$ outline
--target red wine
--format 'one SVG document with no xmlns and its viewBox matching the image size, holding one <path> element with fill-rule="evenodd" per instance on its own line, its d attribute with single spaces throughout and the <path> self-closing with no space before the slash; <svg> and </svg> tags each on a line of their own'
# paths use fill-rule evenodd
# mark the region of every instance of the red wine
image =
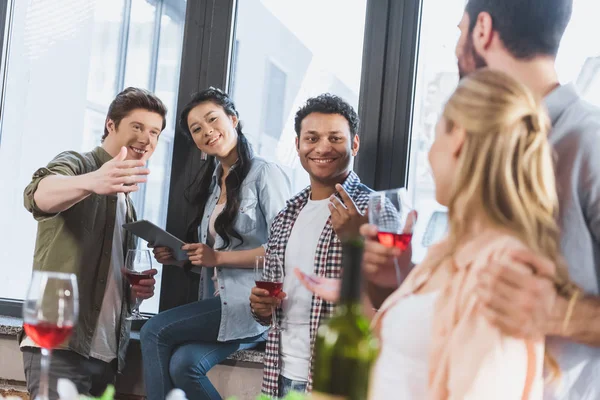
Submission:
<svg viewBox="0 0 600 400">
<path fill-rule="evenodd" d="M 271 297 L 276 297 L 281 293 L 283 286 L 283 282 L 277 282 L 259 281 L 255 281 L 256 285 L 258 288 L 268 290 Z"/>
<path fill-rule="evenodd" d="M 406 250 L 410 243 L 412 238 L 412 233 L 408 234 L 400 234 L 389 232 L 380 231 L 378 234 L 378 238 L 379 242 L 387 247 L 396 247 L 403 251 Z"/>
<path fill-rule="evenodd" d="M 134 286 L 135 285 L 139 285 L 140 281 L 146 279 L 152 279 L 152 275 L 146 273 L 129 270 L 125 270 L 125 275 L 130 284 L 130 285 Z"/>
<path fill-rule="evenodd" d="M 74 326 L 70 325 L 60 327 L 54 324 L 41 322 L 43 323 L 33 324 L 24 323 L 24 329 L 28 337 L 32 339 L 35 343 L 43 348 L 52 349 L 63 343 L 71 334 L 73 327 Z"/>
</svg>

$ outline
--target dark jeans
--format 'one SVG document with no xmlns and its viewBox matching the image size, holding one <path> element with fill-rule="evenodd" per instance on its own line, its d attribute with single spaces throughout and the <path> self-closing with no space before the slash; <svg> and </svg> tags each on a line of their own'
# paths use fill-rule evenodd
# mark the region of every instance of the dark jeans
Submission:
<svg viewBox="0 0 600 400">
<path fill-rule="evenodd" d="M 242 349 L 249 349 L 264 341 L 263 335 L 226 342 L 218 342 L 217 338 L 221 321 L 221 300 L 217 297 L 184 305 L 158 314 L 145 323 L 141 331 L 141 342 L 147 400 L 164 400 L 167 393 L 175 387 L 182 389 L 189 399 L 197 400 L 210 399 L 222 399 L 206 375 L 210 369 L 236 351 Z"/>
<path fill-rule="evenodd" d="M 297 381 L 291 380 L 287 378 L 280 374 L 279 379 L 279 397 L 282 398 L 286 396 L 289 393 L 293 391 L 304 393 L 306 390 L 307 382 L 303 381 Z"/>
<path fill-rule="evenodd" d="M 67 378 L 75 384 L 80 394 L 99 397 L 110 383 L 114 385 L 116 379 L 117 365 L 116 359 L 112 363 L 108 363 L 92 358 L 86 358 L 73 351 L 65 350 L 53 350 L 51 357 L 49 376 L 49 394 L 50 400 L 58 400 L 57 385 L 58 378 Z M 30 394 L 30 398 L 33 399 L 38 395 L 40 376 L 40 366 L 41 356 L 40 349 L 36 348 L 22 348 L 23 356 L 24 370 L 27 383 L 27 388 Z"/>
</svg>

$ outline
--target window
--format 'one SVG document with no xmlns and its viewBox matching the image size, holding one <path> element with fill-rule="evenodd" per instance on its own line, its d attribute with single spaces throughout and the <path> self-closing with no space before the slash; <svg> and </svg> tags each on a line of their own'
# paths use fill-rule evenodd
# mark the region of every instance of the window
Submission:
<svg viewBox="0 0 600 400">
<path fill-rule="evenodd" d="M 231 91 L 244 126 L 244 131 L 258 154 L 283 166 L 292 181 L 294 192 L 299 191 L 309 184 L 308 176 L 299 164 L 295 146 L 294 116 L 296 111 L 309 97 L 328 92 L 341 96 L 358 111 L 366 5 L 366 0 L 335 0 L 324 2 L 317 0 L 302 0 L 282 2 L 278 0 L 246 0 L 237 2 L 236 34 L 229 88 L 235 81 L 235 90 Z M 341 18 L 331 18 L 340 15 L 340 10 L 344 10 Z"/>
<path fill-rule="evenodd" d="M 266 108 L 265 117 L 263 123 L 265 127 L 264 131 L 269 136 L 275 139 L 279 139 L 283 129 L 283 112 L 285 107 L 286 77 L 286 73 L 269 60 L 267 71 L 268 81 L 266 87 Z"/>
<path fill-rule="evenodd" d="M 409 177 L 409 188 L 412 194 L 414 205 L 419 211 L 419 220 L 414 236 L 428 242 L 413 247 L 413 261 L 419 262 L 425 254 L 426 246 L 443 234 L 446 225 L 441 222 L 439 211 L 444 211 L 443 207 L 436 203 L 433 183 L 426 154 L 434 138 L 434 129 L 445 102 L 455 88 L 458 81 L 457 63 L 454 51 L 460 33 L 456 27 L 464 12 L 465 0 L 424 0 L 423 5 L 416 82 Z M 562 83 L 574 81 L 584 98 L 600 107 L 600 45 L 588 39 L 600 35 L 600 28 L 595 20 L 597 0 L 578 0 L 574 5 L 573 15 L 562 42 L 557 61 L 557 69 Z"/>
<path fill-rule="evenodd" d="M 9 54 L 7 60 L 7 73 L 1 127 L 3 134 L 0 152 L 0 226 L 12 228 L 0 230 L 2 264 L 0 270 L 5 279 L 0 282 L 0 292 L 5 298 L 22 299 L 29 281 L 36 228 L 36 223 L 23 207 L 22 194 L 34 171 L 63 150 L 89 151 L 100 143 L 108 107 L 115 95 L 127 86 L 138 86 L 155 92 L 165 103 L 169 110 L 166 128 L 161 135 L 158 146 L 149 163 L 151 174 L 148 182 L 133 196 L 139 218 L 147 219 L 161 226 L 165 226 L 178 86 L 186 0 L 95 0 L 83 2 L 76 0 L 48 0 L 43 2 L 15 2 Z M 157 312 L 159 298 L 155 297 L 141 304 L 143 312 Z"/>
</svg>

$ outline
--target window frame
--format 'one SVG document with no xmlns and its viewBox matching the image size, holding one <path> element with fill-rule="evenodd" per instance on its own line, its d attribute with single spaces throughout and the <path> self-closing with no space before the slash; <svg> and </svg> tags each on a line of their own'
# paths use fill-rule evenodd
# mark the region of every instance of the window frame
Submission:
<svg viewBox="0 0 600 400">
<path fill-rule="evenodd" d="M 8 55 L 10 46 L 9 39 L 12 28 L 12 24 L 14 4 L 14 0 L 7 0 L 0 4 L 0 147 L 2 142 L 2 129 L 3 107 L 5 96 L 5 84 L 7 76 L 7 71 Z"/>
<path fill-rule="evenodd" d="M 355 170 L 365 184 L 377 190 L 405 186 L 408 177 L 412 116 L 417 61 L 422 0 L 367 0 L 359 106 L 361 149 L 355 163 Z M 183 107 L 194 92 L 213 85 L 228 91 L 231 77 L 237 6 L 237 0 L 187 0 L 177 108 L 173 115 L 179 115 Z M 188 222 L 193 212 L 181 194 L 204 165 L 200 152 L 182 133 L 180 128 L 176 123 L 168 198 L 166 230 L 179 237 L 184 238 Z M 198 274 L 184 272 L 181 268 L 166 266 L 163 270 L 159 306 L 159 312 L 197 300 L 199 280 Z M 20 317 L 22 301 L 0 298 L 0 315 Z M 4 2 L 0 9 L 0 39 L 4 40 L 6 29 L 1 29 L 8 13 L 8 3 Z M 127 0 L 126 6 L 131 6 L 131 0 Z"/>
<path fill-rule="evenodd" d="M 361 149 L 355 163 L 355 169 L 365 184 L 377 190 L 405 186 L 408 176 L 412 117 L 422 0 L 388 0 L 382 1 L 368 0 L 367 4 L 359 105 Z M 227 90 L 233 66 L 231 55 L 235 36 L 236 0 L 225 0 L 216 7 L 216 0 L 203 0 L 194 5 L 188 0 L 178 107 L 178 115 L 192 93 L 212 85 Z M 184 237 L 191 210 L 180 194 L 191 181 L 192 175 L 204 166 L 199 152 L 181 133 L 180 126 L 176 130 L 167 220 L 167 230 L 180 237 Z M 195 274 L 188 274 L 178 267 L 165 267 L 163 271 L 159 310 L 162 311 L 198 300 L 199 277 Z M 390 168 L 395 168 L 395 174 L 390 173 Z"/>
</svg>

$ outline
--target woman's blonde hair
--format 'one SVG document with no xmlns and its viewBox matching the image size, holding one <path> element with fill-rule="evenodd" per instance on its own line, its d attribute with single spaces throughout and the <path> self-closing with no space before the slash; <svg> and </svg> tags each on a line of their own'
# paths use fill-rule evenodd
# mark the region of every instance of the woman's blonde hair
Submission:
<svg viewBox="0 0 600 400">
<path fill-rule="evenodd" d="M 449 132 L 454 126 L 463 127 L 467 134 L 459 156 L 455 181 L 448 206 L 450 232 L 455 244 L 467 235 L 476 217 L 485 216 L 486 222 L 512 233 L 533 250 L 553 260 L 556 265 L 556 274 L 552 278 L 560 294 L 568 298 L 576 289 L 569 279 L 566 267 L 560 254 L 559 239 L 559 230 L 556 222 L 558 207 L 553 164 L 552 151 L 547 139 L 550 123 L 546 111 L 528 88 L 505 73 L 482 69 L 464 78 L 448 101 L 443 113 Z M 559 366 L 549 357 L 545 357 L 556 377 Z"/>
</svg>

